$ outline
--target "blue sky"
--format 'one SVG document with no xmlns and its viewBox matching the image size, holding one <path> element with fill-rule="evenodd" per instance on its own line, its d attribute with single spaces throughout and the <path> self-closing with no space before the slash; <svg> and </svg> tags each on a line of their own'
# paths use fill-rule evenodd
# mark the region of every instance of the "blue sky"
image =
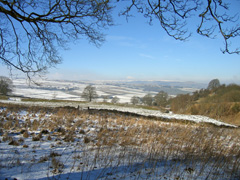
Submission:
<svg viewBox="0 0 240 180">
<path fill-rule="evenodd" d="M 222 82 L 240 83 L 240 55 L 233 55 L 223 54 L 219 49 L 224 47 L 223 39 L 219 37 L 215 39 L 209 39 L 201 36 L 196 33 L 196 26 L 199 22 L 193 22 L 189 28 L 194 33 L 187 42 L 183 42 L 177 41 L 167 35 L 161 28 L 158 22 L 154 21 L 154 25 L 150 26 L 145 18 L 140 15 L 130 18 L 127 23 L 125 17 L 114 16 L 114 20 L 117 25 L 112 27 L 105 31 L 106 35 L 106 41 L 98 48 L 83 38 L 76 42 L 69 44 L 69 50 L 61 50 L 60 52 L 63 58 L 63 63 L 54 68 L 50 69 L 46 77 L 57 79 L 90 80 L 168 80 L 185 81 L 208 82 L 212 79 L 217 78 Z M 240 5 L 239 0 L 235 4 Z"/>
</svg>

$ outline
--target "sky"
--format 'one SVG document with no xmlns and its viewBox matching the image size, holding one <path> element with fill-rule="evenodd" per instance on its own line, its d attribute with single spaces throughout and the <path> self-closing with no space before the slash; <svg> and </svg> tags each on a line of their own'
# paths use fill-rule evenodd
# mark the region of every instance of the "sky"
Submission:
<svg viewBox="0 0 240 180">
<path fill-rule="evenodd" d="M 240 84 L 240 55 L 235 55 L 223 54 L 220 49 L 224 47 L 224 42 L 222 38 L 218 37 L 214 39 L 209 39 L 201 36 L 196 33 L 196 27 L 200 20 L 193 17 L 193 22 L 188 27 L 193 34 L 186 42 L 177 41 L 166 34 L 161 28 L 158 22 L 154 20 L 153 25 L 148 25 L 147 20 L 142 15 L 138 14 L 134 17 L 130 17 L 127 22 L 125 17 L 116 15 L 122 7 L 117 7 L 113 17 L 114 21 L 117 25 L 110 27 L 108 30 L 104 31 L 106 40 L 100 47 L 97 47 L 83 38 L 74 43 L 69 43 L 69 49 L 59 51 L 63 58 L 63 62 L 55 68 L 51 68 L 46 76 L 51 79 L 86 80 L 160 80 L 183 81 L 208 82 L 213 79 L 218 78 L 221 82 L 228 83 L 236 83 Z M 0 66 L 0 75 L 6 74 L 6 67 Z M 240 6 L 240 1 L 235 0 L 235 8 Z"/>
</svg>

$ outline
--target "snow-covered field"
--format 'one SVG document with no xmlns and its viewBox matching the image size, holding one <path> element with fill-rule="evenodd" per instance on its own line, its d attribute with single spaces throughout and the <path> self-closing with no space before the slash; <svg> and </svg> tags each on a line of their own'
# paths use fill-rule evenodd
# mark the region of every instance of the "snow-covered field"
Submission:
<svg viewBox="0 0 240 180">
<path fill-rule="evenodd" d="M 148 93 L 156 94 L 156 92 L 146 92 L 140 89 L 131 88 L 118 86 L 119 85 L 115 85 L 101 81 L 68 81 L 46 80 L 39 80 L 38 83 L 42 86 L 39 86 L 32 84 L 29 86 L 24 79 L 14 79 L 13 83 L 15 87 L 13 93 L 14 94 L 20 96 L 34 98 L 54 99 L 67 100 L 74 100 L 76 101 L 85 100 L 81 98 L 81 94 L 86 86 L 93 85 L 96 89 L 97 93 L 99 97 L 96 101 L 104 101 L 100 96 L 106 95 L 110 97 L 116 96 L 120 99 L 120 103 L 130 103 L 131 97 L 136 96 L 142 97 Z"/>
<path fill-rule="evenodd" d="M 49 99 L 74 100 L 84 100 L 80 98 L 81 93 L 86 86 L 93 83 L 85 81 L 84 82 L 74 81 L 55 81 L 45 80 L 38 81 L 42 86 L 28 86 L 25 79 L 15 79 L 14 82 L 15 88 L 13 94 L 25 97 Z M 168 119 L 193 121 L 199 123 L 210 123 L 219 126 L 237 127 L 232 125 L 221 122 L 221 121 L 210 118 L 204 116 L 194 115 L 184 115 L 168 113 L 163 113 L 159 111 L 155 110 L 149 110 L 137 108 L 127 107 L 122 107 L 111 105 L 100 105 L 96 103 L 73 103 L 75 102 L 67 103 L 37 102 L 24 102 L 16 101 L 10 99 L 10 101 L 5 101 L 1 100 L 0 102 L 9 103 L 25 104 L 31 106 L 55 107 L 70 106 L 75 107 L 79 106 L 82 108 L 88 108 L 114 110 L 133 113 L 145 116 L 151 116 Z M 108 83 L 100 81 L 94 81 L 94 86 L 96 87 L 99 96 L 105 95 L 112 96 L 116 96 L 120 98 L 120 103 L 129 103 L 132 96 L 137 96 L 142 97 L 147 94 L 143 90 L 126 87 L 122 87 L 118 85 L 112 85 L 112 83 Z M 102 101 L 101 97 L 98 101 Z M 153 94 L 157 92 L 151 92 Z"/>
<path fill-rule="evenodd" d="M 91 180 L 100 179 L 220 179 L 240 179 L 240 133 L 238 129 L 216 127 L 199 124 L 185 124 L 174 122 L 155 121 L 144 117 L 140 117 L 113 112 L 78 110 L 70 108 L 60 108 L 36 107 L 22 108 L 18 106 L 9 105 L 9 107 L 0 107 L 0 179 L 45 179 L 87 179 Z"/>
<path fill-rule="evenodd" d="M 203 116 L 184 115 L 168 113 L 163 113 L 157 110 L 150 110 L 138 108 L 113 105 L 105 105 L 97 103 L 61 102 L 31 102 L 21 101 L 17 98 L 11 98 L 7 100 L 1 100 L 0 113 L 0 179 L 15 179 L 19 180 L 36 179 L 71 179 L 75 180 L 116 179 L 192 179 L 240 179 L 240 130 L 234 126 Z M 14 93 L 20 96 L 36 98 L 72 100 L 79 101 L 81 92 L 90 83 L 86 82 L 54 81 L 43 81 L 44 86 L 40 87 L 36 86 L 28 87 L 23 80 L 14 80 L 15 89 Z M 143 96 L 147 93 L 141 89 L 126 87 L 98 82 L 94 82 L 99 95 L 118 96 L 123 104 L 130 101 L 131 96 Z M 161 118 L 160 122 L 151 117 Z M 181 123 L 188 121 L 197 123 Z"/>
<path fill-rule="evenodd" d="M 134 96 L 142 97 L 149 93 L 153 95 L 162 90 L 172 92 L 182 92 L 184 93 L 196 91 L 198 86 L 191 88 L 187 82 L 186 86 L 183 81 L 183 83 L 178 83 L 176 87 L 172 85 L 170 81 L 168 87 L 168 82 L 162 82 L 162 85 L 151 82 L 142 82 L 146 84 L 141 84 L 141 82 L 136 82 L 137 83 L 132 82 L 116 81 L 77 81 L 55 80 L 45 80 L 41 79 L 36 82 L 40 84 L 40 86 L 34 85 L 32 82 L 30 87 L 25 79 L 14 79 L 13 84 L 15 87 L 13 93 L 20 96 L 26 97 L 37 98 L 54 99 L 69 100 L 73 100 L 77 101 L 81 100 L 81 94 L 86 86 L 93 85 L 96 89 L 97 93 L 100 97 L 95 101 L 103 101 L 102 96 L 108 96 L 111 98 L 107 101 L 110 101 L 112 97 L 116 96 L 120 99 L 120 103 L 130 103 L 131 98 Z M 200 84 L 199 87 L 203 87 Z M 169 95 L 173 95 L 170 92 Z"/>
</svg>

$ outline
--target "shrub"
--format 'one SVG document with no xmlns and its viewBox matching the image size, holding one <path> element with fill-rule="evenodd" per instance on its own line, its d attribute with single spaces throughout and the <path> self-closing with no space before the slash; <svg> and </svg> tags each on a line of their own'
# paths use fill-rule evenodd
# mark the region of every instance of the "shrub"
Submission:
<svg viewBox="0 0 240 180">
<path fill-rule="evenodd" d="M 44 129 L 44 130 L 41 131 L 41 134 L 49 134 L 49 131 Z"/>
<path fill-rule="evenodd" d="M 0 94 L 4 95 L 8 95 L 7 94 L 12 92 L 13 85 L 11 84 L 13 84 L 11 80 L 11 79 L 8 78 L 3 76 L 0 76 Z"/>
<path fill-rule="evenodd" d="M 222 101 L 227 102 L 240 102 L 240 91 L 234 90 L 229 92 L 228 92 L 222 96 Z"/>
<path fill-rule="evenodd" d="M 60 156 L 62 155 L 58 153 L 53 151 L 53 152 L 50 153 L 50 157 L 53 157 Z"/>
<path fill-rule="evenodd" d="M 90 138 L 89 138 L 85 136 L 84 139 L 84 143 L 86 144 L 90 142 L 91 141 Z"/>
<path fill-rule="evenodd" d="M 13 122 L 12 121 L 8 121 L 4 123 L 3 128 L 9 130 L 7 129 L 11 129 L 13 126 Z"/>
<path fill-rule="evenodd" d="M 28 148 L 29 146 L 25 144 L 24 143 L 23 148 Z"/>
<path fill-rule="evenodd" d="M 85 132 L 82 128 L 79 132 L 81 134 L 85 134 Z"/>
<path fill-rule="evenodd" d="M 23 134 L 24 139 L 25 138 L 28 138 L 29 136 L 28 130 L 27 132 L 26 130 Z"/>
<path fill-rule="evenodd" d="M 59 160 L 54 157 L 53 157 L 51 162 L 51 166 L 53 169 L 52 173 L 56 174 L 57 173 L 61 173 L 63 168 L 64 168 L 64 164 Z"/>
<path fill-rule="evenodd" d="M 195 105 L 191 106 L 190 110 L 192 115 L 198 115 L 199 113 L 199 106 Z"/>
<path fill-rule="evenodd" d="M 22 139 L 21 137 L 18 141 L 19 143 L 23 143 L 24 141 L 23 137 Z"/>
<path fill-rule="evenodd" d="M 74 142 L 75 140 L 73 135 L 74 134 L 70 132 L 62 139 L 66 142 Z"/>
<path fill-rule="evenodd" d="M 2 141 L 4 142 L 9 141 L 13 140 L 12 139 L 12 137 L 7 134 L 9 133 L 5 132 L 3 135 Z"/>
<path fill-rule="evenodd" d="M 19 145 L 19 143 L 17 141 L 12 139 L 9 143 L 8 145 L 20 146 Z"/>
<path fill-rule="evenodd" d="M 32 141 L 40 141 L 41 137 L 42 139 L 42 134 L 40 132 L 37 136 L 33 136 L 32 139 Z"/>
<path fill-rule="evenodd" d="M 58 128 L 54 131 L 61 133 L 63 135 L 65 135 L 66 131 L 64 128 L 60 127 Z"/>
<path fill-rule="evenodd" d="M 49 158 L 47 156 L 44 156 L 40 157 L 40 158 L 38 162 L 39 163 L 45 162 L 48 161 Z"/>
<path fill-rule="evenodd" d="M 179 112 L 181 113 L 187 110 L 187 107 L 191 105 L 193 102 L 193 97 L 188 94 L 184 95 L 179 95 L 171 100 L 171 108 L 173 111 L 174 112 Z"/>
<path fill-rule="evenodd" d="M 49 135 L 48 134 L 47 139 L 48 141 L 52 140 L 51 136 Z"/>
<path fill-rule="evenodd" d="M 39 121 L 38 121 L 35 119 L 32 124 L 32 128 L 33 130 L 37 130 L 40 124 Z"/>
<path fill-rule="evenodd" d="M 231 111 L 233 114 L 238 113 L 240 112 L 240 104 L 238 103 L 233 103 L 235 104 L 231 107 Z"/>
</svg>

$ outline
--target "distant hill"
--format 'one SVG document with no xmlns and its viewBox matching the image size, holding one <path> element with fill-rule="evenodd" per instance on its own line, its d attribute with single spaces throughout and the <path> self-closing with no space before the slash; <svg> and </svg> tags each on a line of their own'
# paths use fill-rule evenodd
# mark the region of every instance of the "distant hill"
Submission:
<svg viewBox="0 0 240 180">
<path fill-rule="evenodd" d="M 207 85 L 203 83 L 187 82 L 167 81 L 121 81 L 119 82 L 110 82 L 106 83 L 109 85 L 113 85 L 113 84 L 117 86 L 132 88 L 136 89 L 140 89 L 146 92 L 153 92 L 157 93 L 158 92 L 163 91 L 169 94 L 170 95 L 174 95 L 191 93 L 195 91 L 206 87 Z"/>
<path fill-rule="evenodd" d="M 175 96 L 179 94 L 184 94 L 191 93 L 202 88 L 206 88 L 206 84 L 196 83 L 192 82 L 160 81 L 116 81 L 112 80 L 108 81 L 81 81 L 59 80 L 39 80 L 40 87 L 32 83 L 30 87 L 27 83 L 25 79 L 14 79 L 13 83 L 15 87 L 13 93 L 18 96 L 33 98 L 57 99 L 60 100 L 81 100 L 81 94 L 84 88 L 88 85 L 96 86 L 97 94 L 98 92 L 99 97 L 96 101 L 102 101 L 101 96 L 107 96 L 111 97 L 116 96 L 120 99 L 120 103 L 130 103 L 131 97 L 135 96 L 142 97 L 149 93 L 153 95 L 157 94 L 158 92 L 163 91 L 167 93 L 171 96 Z"/>
</svg>

